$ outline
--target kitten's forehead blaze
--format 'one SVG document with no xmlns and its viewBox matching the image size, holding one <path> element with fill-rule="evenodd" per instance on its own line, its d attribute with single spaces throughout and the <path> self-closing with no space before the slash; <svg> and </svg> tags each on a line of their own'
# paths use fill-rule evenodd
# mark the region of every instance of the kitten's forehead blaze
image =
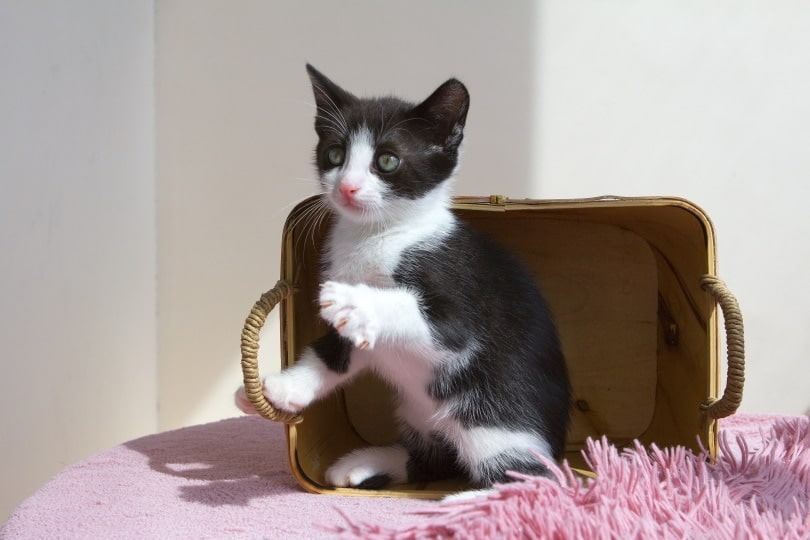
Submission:
<svg viewBox="0 0 810 540">
<path fill-rule="evenodd" d="M 375 144 L 373 136 L 370 130 L 365 126 L 349 134 L 349 139 L 345 169 L 360 172 L 361 170 L 368 171 L 374 158 L 375 150 Z"/>
</svg>

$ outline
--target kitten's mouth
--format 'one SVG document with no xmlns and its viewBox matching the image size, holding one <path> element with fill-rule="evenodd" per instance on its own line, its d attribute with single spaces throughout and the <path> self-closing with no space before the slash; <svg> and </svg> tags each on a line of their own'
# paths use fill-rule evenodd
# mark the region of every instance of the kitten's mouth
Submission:
<svg viewBox="0 0 810 540">
<path fill-rule="evenodd" d="M 334 204 L 344 211 L 353 215 L 361 215 L 366 213 L 367 209 L 365 205 L 354 197 L 347 197 L 341 194 L 335 194 L 332 198 Z"/>
</svg>

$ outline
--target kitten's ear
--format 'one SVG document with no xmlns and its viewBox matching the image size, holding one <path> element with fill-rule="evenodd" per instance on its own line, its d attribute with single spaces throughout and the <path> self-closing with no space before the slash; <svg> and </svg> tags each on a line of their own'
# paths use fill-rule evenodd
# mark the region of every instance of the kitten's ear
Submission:
<svg viewBox="0 0 810 540">
<path fill-rule="evenodd" d="M 463 131 L 469 106 L 469 94 L 464 84 L 455 79 L 449 79 L 432 93 L 427 99 L 413 109 L 413 113 L 416 118 L 426 120 L 434 126 L 435 132 L 435 142 L 443 147 L 457 148 L 463 138 Z"/>
<path fill-rule="evenodd" d="M 340 111 L 343 107 L 358 99 L 350 93 L 344 90 L 321 73 L 310 64 L 306 64 L 306 68 L 312 84 L 315 101 L 317 109 L 315 126 L 317 131 L 330 125 L 334 127 L 335 119 L 343 117 Z"/>
</svg>

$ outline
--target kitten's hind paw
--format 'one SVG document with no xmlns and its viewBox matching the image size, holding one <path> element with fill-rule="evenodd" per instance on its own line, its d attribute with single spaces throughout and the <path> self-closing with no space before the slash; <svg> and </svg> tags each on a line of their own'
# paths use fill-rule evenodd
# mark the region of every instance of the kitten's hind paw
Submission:
<svg viewBox="0 0 810 540">
<path fill-rule="evenodd" d="M 403 447 L 397 446 L 389 447 L 373 447 L 356 450 L 342 457 L 326 470 L 326 479 L 329 484 L 336 487 L 349 487 L 363 489 L 380 489 L 391 483 L 402 483 L 407 481 L 407 470 L 406 466 L 409 458 L 407 451 Z"/>
<path fill-rule="evenodd" d="M 373 349 L 376 342 L 379 329 L 379 325 L 373 311 L 373 291 L 364 285 L 352 285 L 331 281 L 322 284 L 319 300 L 321 312 L 321 317 L 337 330 L 339 334 L 350 340 L 358 349 Z"/>
</svg>

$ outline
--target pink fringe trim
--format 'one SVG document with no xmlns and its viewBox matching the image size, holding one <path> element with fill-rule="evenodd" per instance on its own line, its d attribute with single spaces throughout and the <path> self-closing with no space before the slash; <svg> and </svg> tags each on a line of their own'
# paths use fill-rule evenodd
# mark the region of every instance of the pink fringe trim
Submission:
<svg viewBox="0 0 810 540">
<path fill-rule="evenodd" d="M 488 496 L 461 502 L 438 504 L 414 524 L 399 529 L 354 520 L 345 515 L 346 525 L 331 530 L 343 539 L 441 539 L 445 538 L 554 539 L 580 538 L 593 539 L 675 538 L 768 539 L 810 538 L 810 417 L 779 419 L 763 437 L 762 447 L 753 451 L 743 435 L 731 438 L 721 431 L 719 457 L 712 463 L 706 451 L 696 454 L 682 447 L 670 448 L 644 447 L 638 443 L 620 452 L 605 439 L 588 441 L 584 456 L 598 479 L 583 479 L 575 475 L 565 462 L 561 468 L 549 463 L 557 480 L 516 474 L 519 481 L 499 486 Z"/>
</svg>

